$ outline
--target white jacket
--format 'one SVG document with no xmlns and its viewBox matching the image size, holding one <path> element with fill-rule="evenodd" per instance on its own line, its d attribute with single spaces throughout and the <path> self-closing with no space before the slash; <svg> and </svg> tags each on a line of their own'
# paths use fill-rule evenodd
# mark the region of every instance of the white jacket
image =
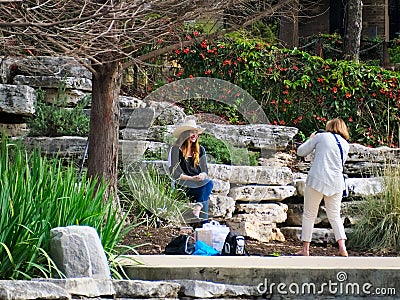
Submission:
<svg viewBox="0 0 400 300">
<path fill-rule="evenodd" d="M 302 156 L 306 156 L 314 151 L 314 157 L 306 181 L 306 185 L 322 193 L 323 195 L 330 196 L 337 193 L 342 193 L 344 186 L 343 170 L 341 156 L 339 147 L 333 134 L 329 132 L 323 132 L 317 134 L 298 147 L 297 155 Z M 345 163 L 349 150 L 349 145 L 347 141 L 339 135 L 336 134 L 343 151 L 343 159 Z"/>
</svg>

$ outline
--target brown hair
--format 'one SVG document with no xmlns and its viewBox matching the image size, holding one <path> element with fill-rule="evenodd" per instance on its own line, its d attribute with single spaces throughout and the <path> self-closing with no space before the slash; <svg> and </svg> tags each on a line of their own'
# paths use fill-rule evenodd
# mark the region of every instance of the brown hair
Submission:
<svg viewBox="0 0 400 300">
<path fill-rule="evenodd" d="M 326 127 L 326 131 L 341 135 L 345 140 L 349 140 L 350 136 L 349 135 L 348 129 L 345 123 L 342 119 L 338 118 L 336 118 L 327 122 Z"/>
<path fill-rule="evenodd" d="M 197 167 L 199 165 L 200 157 L 200 146 L 197 138 L 195 143 L 190 142 L 190 129 L 189 131 L 185 131 L 181 133 L 175 144 L 175 145 L 179 146 L 182 152 L 185 159 L 187 160 L 191 152 L 193 160 L 194 164 L 194 167 Z"/>
</svg>

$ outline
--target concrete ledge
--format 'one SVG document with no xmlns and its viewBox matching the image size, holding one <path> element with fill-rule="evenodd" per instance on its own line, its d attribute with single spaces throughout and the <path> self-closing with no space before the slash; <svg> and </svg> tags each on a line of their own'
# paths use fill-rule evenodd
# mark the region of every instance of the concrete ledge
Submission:
<svg viewBox="0 0 400 300">
<path fill-rule="evenodd" d="M 290 256 L 274 257 L 220 257 L 151 255 L 134 257 L 142 264 L 135 264 L 128 260 L 120 261 L 125 265 L 125 269 L 130 279 L 153 280 L 180 280 L 185 279 L 207 281 L 229 284 L 253 286 L 265 294 L 298 295 L 327 295 L 335 297 L 344 295 L 357 297 L 362 296 L 378 296 L 390 299 L 400 297 L 400 257 L 321 257 L 317 256 L 303 257 Z"/>
</svg>

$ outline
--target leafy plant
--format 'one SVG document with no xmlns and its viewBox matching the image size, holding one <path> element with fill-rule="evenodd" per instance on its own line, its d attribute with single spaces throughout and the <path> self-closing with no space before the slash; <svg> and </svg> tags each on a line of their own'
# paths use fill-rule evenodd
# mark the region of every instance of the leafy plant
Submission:
<svg viewBox="0 0 400 300">
<path fill-rule="evenodd" d="M 352 230 L 349 240 L 349 246 L 355 249 L 370 250 L 377 252 L 393 251 L 400 252 L 400 164 L 388 163 L 383 172 L 383 192 L 379 195 L 367 198 L 365 202 L 357 208 L 356 215 L 361 217 Z"/>
<path fill-rule="evenodd" d="M 136 206 L 143 211 L 148 223 L 154 226 L 159 226 L 161 222 L 165 222 L 169 223 L 178 224 L 183 222 L 183 218 L 182 214 L 189 209 L 188 200 L 184 192 L 172 186 L 171 179 L 167 176 L 162 175 L 155 169 L 151 167 L 139 168 L 124 175 L 126 181 L 130 190 L 125 192 L 125 196 L 130 199 L 131 204 Z"/>
<path fill-rule="evenodd" d="M 51 277 L 57 270 L 49 255 L 49 248 L 50 230 L 56 227 L 72 225 L 86 225 L 94 227 L 99 234 L 106 253 L 110 256 L 120 253 L 118 246 L 124 235 L 133 226 L 125 226 L 125 218 L 119 215 L 113 205 L 112 200 L 103 200 L 103 194 L 106 188 L 104 184 L 88 179 L 84 173 L 79 183 L 77 172 L 72 166 L 64 167 L 60 161 L 47 159 L 41 156 L 40 150 L 36 149 L 30 153 L 24 150 L 20 142 L 16 143 L 3 136 L 1 143 L 0 166 L 0 199 L 1 203 L 0 214 L 0 273 L 2 279 L 29 279 L 33 277 Z"/>
<path fill-rule="evenodd" d="M 36 112 L 35 117 L 29 121 L 30 133 L 31 136 L 47 136 L 51 137 L 68 135 L 67 136 L 75 135 L 73 136 L 87 136 L 89 129 L 89 117 L 85 114 L 83 110 L 89 103 L 89 97 L 85 97 L 78 102 L 77 105 L 72 108 L 67 108 L 67 97 L 65 83 L 61 80 L 60 82 L 56 96 L 53 102 L 49 104 L 44 101 L 45 93 L 44 91 L 39 89 L 36 94 L 36 99 L 35 108 Z"/>
<path fill-rule="evenodd" d="M 260 155 L 258 152 L 254 152 L 250 151 L 244 148 L 235 147 L 217 138 L 210 134 L 204 133 L 199 138 L 200 144 L 204 146 L 207 152 L 209 162 L 214 163 L 236 165 L 247 165 L 254 166 L 258 165 L 258 159 Z"/>
<path fill-rule="evenodd" d="M 178 50 L 171 54 L 170 60 L 178 62 L 178 68 L 172 80 L 194 77 L 210 77 L 222 79 L 234 83 L 245 90 L 256 99 L 272 124 L 280 125 L 295 126 L 306 136 L 317 129 L 325 126 L 326 121 L 339 116 L 345 120 L 350 130 L 352 141 L 369 146 L 387 145 L 393 147 L 399 146 L 399 122 L 400 77 L 399 73 L 366 64 L 349 61 L 326 59 L 295 49 L 280 49 L 258 39 L 238 37 L 237 34 L 214 41 L 201 41 L 193 46 Z M 227 119 L 227 110 L 214 106 L 212 112 L 226 119 L 232 123 L 239 123 L 243 121 L 236 111 L 228 111 L 232 115 Z M 209 102 L 205 105 L 203 100 L 184 106 L 188 111 L 197 113 L 205 110 L 209 111 L 213 104 Z M 221 93 L 214 102 L 223 102 L 226 93 Z"/>
</svg>

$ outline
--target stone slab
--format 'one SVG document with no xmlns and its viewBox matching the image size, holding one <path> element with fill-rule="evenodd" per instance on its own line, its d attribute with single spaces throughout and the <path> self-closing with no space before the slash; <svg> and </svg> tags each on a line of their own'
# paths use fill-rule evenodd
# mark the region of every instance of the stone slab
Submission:
<svg viewBox="0 0 400 300">
<path fill-rule="evenodd" d="M 362 296 L 372 299 L 378 295 L 386 295 L 382 299 L 394 299 L 400 296 L 400 257 L 318 257 L 314 256 L 306 257 L 287 256 L 275 257 L 248 256 L 244 257 L 232 256 L 209 257 L 188 255 L 184 256 L 153 255 L 151 256 L 141 256 L 137 258 L 142 264 L 134 265 L 129 260 L 121 261 L 125 266 L 125 270 L 130 278 L 146 280 L 163 280 L 167 278 L 173 280 L 187 279 L 253 286 L 269 295 L 273 296 L 272 299 L 312 299 L 317 298 L 322 299 L 340 297 L 345 296 L 346 299 L 355 299 Z M 302 287 L 305 293 L 302 294 Z"/>
</svg>

